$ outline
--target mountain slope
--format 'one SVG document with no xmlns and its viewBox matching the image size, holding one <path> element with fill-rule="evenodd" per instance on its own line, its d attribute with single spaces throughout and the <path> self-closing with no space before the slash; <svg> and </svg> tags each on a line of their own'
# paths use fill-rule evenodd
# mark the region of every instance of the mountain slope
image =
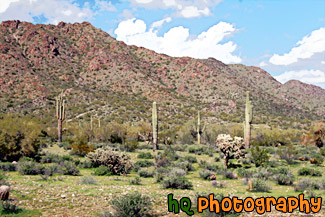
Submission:
<svg viewBox="0 0 325 217">
<path fill-rule="evenodd" d="M 214 59 L 173 58 L 141 47 L 129 46 L 122 42 L 116 40 L 101 30 L 86 22 L 82 23 L 68 24 L 62 22 L 57 25 L 34 25 L 30 23 L 17 21 L 5 21 L 0 24 L 0 110 L 4 112 L 20 112 L 29 113 L 52 120 L 54 98 L 61 90 L 65 90 L 69 105 L 68 118 L 82 117 L 82 114 L 96 114 L 110 120 L 135 121 L 149 118 L 151 104 L 153 100 L 159 101 L 160 117 L 170 123 L 179 123 L 195 115 L 198 109 L 205 111 L 208 120 L 228 120 L 241 121 L 243 116 L 245 93 L 248 89 L 251 93 L 256 122 L 265 122 L 272 118 L 298 118 L 321 119 L 325 114 L 325 90 L 314 86 L 295 81 L 290 81 L 283 85 L 277 81 L 268 73 L 260 68 L 241 65 L 227 65 Z"/>
</svg>

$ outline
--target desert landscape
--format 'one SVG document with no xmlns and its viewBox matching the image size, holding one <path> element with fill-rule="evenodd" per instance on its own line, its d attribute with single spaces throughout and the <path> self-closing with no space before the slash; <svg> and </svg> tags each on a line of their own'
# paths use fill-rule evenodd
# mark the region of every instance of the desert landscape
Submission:
<svg viewBox="0 0 325 217">
<path fill-rule="evenodd" d="M 177 214 L 168 210 L 168 193 L 178 200 L 187 196 L 192 202 L 191 206 L 195 216 L 261 216 L 256 211 L 235 213 L 234 208 L 228 212 L 215 213 L 205 209 L 202 214 L 197 211 L 198 198 L 213 193 L 216 199 L 221 201 L 225 198 L 298 197 L 302 193 L 306 199 L 325 198 L 325 123 L 325 91 L 322 87 L 295 79 L 281 83 L 261 66 L 249 66 L 239 63 L 225 63 L 213 57 L 199 58 L 187 56 L 177 57 L 127 43 L 117 39 L 88 21 L 78 22 L 37 23 L 19 20 L 0 20 L 0 103 L 0 216 L 136 216 L 189 216 L 183 211 Z M 272 207 L 270 212 L 265 212 L 262 216 L 306 216 L 306 211 L 281 212 Z M 309 211 L 311 216 L 325 216 L 323 199 L 318 212 Z"/>
</svg>

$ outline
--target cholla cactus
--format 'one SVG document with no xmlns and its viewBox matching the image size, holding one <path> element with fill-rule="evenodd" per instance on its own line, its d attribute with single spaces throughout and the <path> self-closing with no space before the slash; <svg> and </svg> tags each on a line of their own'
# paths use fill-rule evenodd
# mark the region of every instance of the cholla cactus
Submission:
<svg viewBox="0 0 325 217">
<path fill-rule="evenodd" d="M 114 174 L 119 175 L 124 175 L 130 172 L 133 166 L 129 156 L 123 153 L 118 152 L 111 149 L 99 148 L 94 152 L 90 152 L 87 156 L 95 166 L 104 165 L 102 166 L 107 166 L 109 170 L 110 171 Z"/>
<path fill-rule="evenodd" d="M 240 137 L 236 137 L 232 138 L 230 135 L 226 134 L 219 134 L 217 138 L 217 143 L 221 152 L 224 154 L 225 162 L 225 167 L 228 168 L 228 163 L 229 159 L 238 159 L 245 156 L 245 146 L 243 140 L 244 139 Z"/>
</svg>

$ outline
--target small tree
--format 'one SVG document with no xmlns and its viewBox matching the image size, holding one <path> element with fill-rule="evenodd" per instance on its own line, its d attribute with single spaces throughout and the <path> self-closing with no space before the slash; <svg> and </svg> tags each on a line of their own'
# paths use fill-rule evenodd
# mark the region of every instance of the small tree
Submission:
<svg viewBox="0 0 325 217">
<path fill-rule="evenodd" d="M 230 135 L 226 134 L 220 134 L 219 136 L 218 134 L 217 142 L 220 150 L 224 155 L 225 163 L 225 167 L 228 168 L 228 161 L 231 159 L 238 159 L 245 156 L 245 145 L 243 141 L 243 138 L 239 137 L 234 137 L 234 140 Z"/>
<path fill-rule="evenodd" d="M 269 160 L 269 156 L 267 150 L 259 147 L 260 146 L 255 146 L 257 147 L 251 148 L 250 152 L 252 159 L 252 160 L 254 163 L 256 167 L 262 166 L 265 163 Z"/>
<path fill-rule="evenodd" d="M 88 141 L 89 143 L 87 136 L 79 136 L 81 137 L 77 137 L 70 145 L 72 149 L 72 153 L 81 156 L 85 156 L 90 152 L 94 151 L 93 145 L 88 145 Z"/>
</svg>

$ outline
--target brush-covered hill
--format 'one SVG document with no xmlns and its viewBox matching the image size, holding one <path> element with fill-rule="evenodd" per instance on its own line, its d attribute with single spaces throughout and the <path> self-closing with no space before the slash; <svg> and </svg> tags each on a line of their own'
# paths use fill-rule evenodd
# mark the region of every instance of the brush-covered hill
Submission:
<svg viewBox="0 0 325 217">
<path fill-rule="evenodd" d="M 31 114 L 50 121 L 54 119 L 54 99 L 63 89 L 69 106 L 67 113 L 69 119 L 81 118 L 91 115 L 98 115 L 108 120 L 135 121 L 149 119 L 151 104 L 154 100 L 158 102 L 160 118 L 169 123 L 180 123 L 195 116 L 197 110 L 202 110 L 206 118 L 212 121 L 242 121 L 245 101 L 245 92 L 250 91 L 254 109 L 254 122 L 263 123 L 272 120 L 284 120 L 289 121 L 307 119 L 313 120 L 322 119 L 325 114 L 325 89 L 295 81 L 290 81 L 284 84 L 279 83 L 267 72 L 257 67 L 244 66 L 240 64 L 228 65 L 212 58 L 206 59 L 195 59 L 187 57 L 175 58 L 140 47 L 130 46 L 112 37 L 108 34 L 86 22 L 70 24 L 62 22 L 57 25 L 34 25 L 28 22 L 12 21 L 5 21 L 0 24 L 0 112 Z"/>
</svg>

